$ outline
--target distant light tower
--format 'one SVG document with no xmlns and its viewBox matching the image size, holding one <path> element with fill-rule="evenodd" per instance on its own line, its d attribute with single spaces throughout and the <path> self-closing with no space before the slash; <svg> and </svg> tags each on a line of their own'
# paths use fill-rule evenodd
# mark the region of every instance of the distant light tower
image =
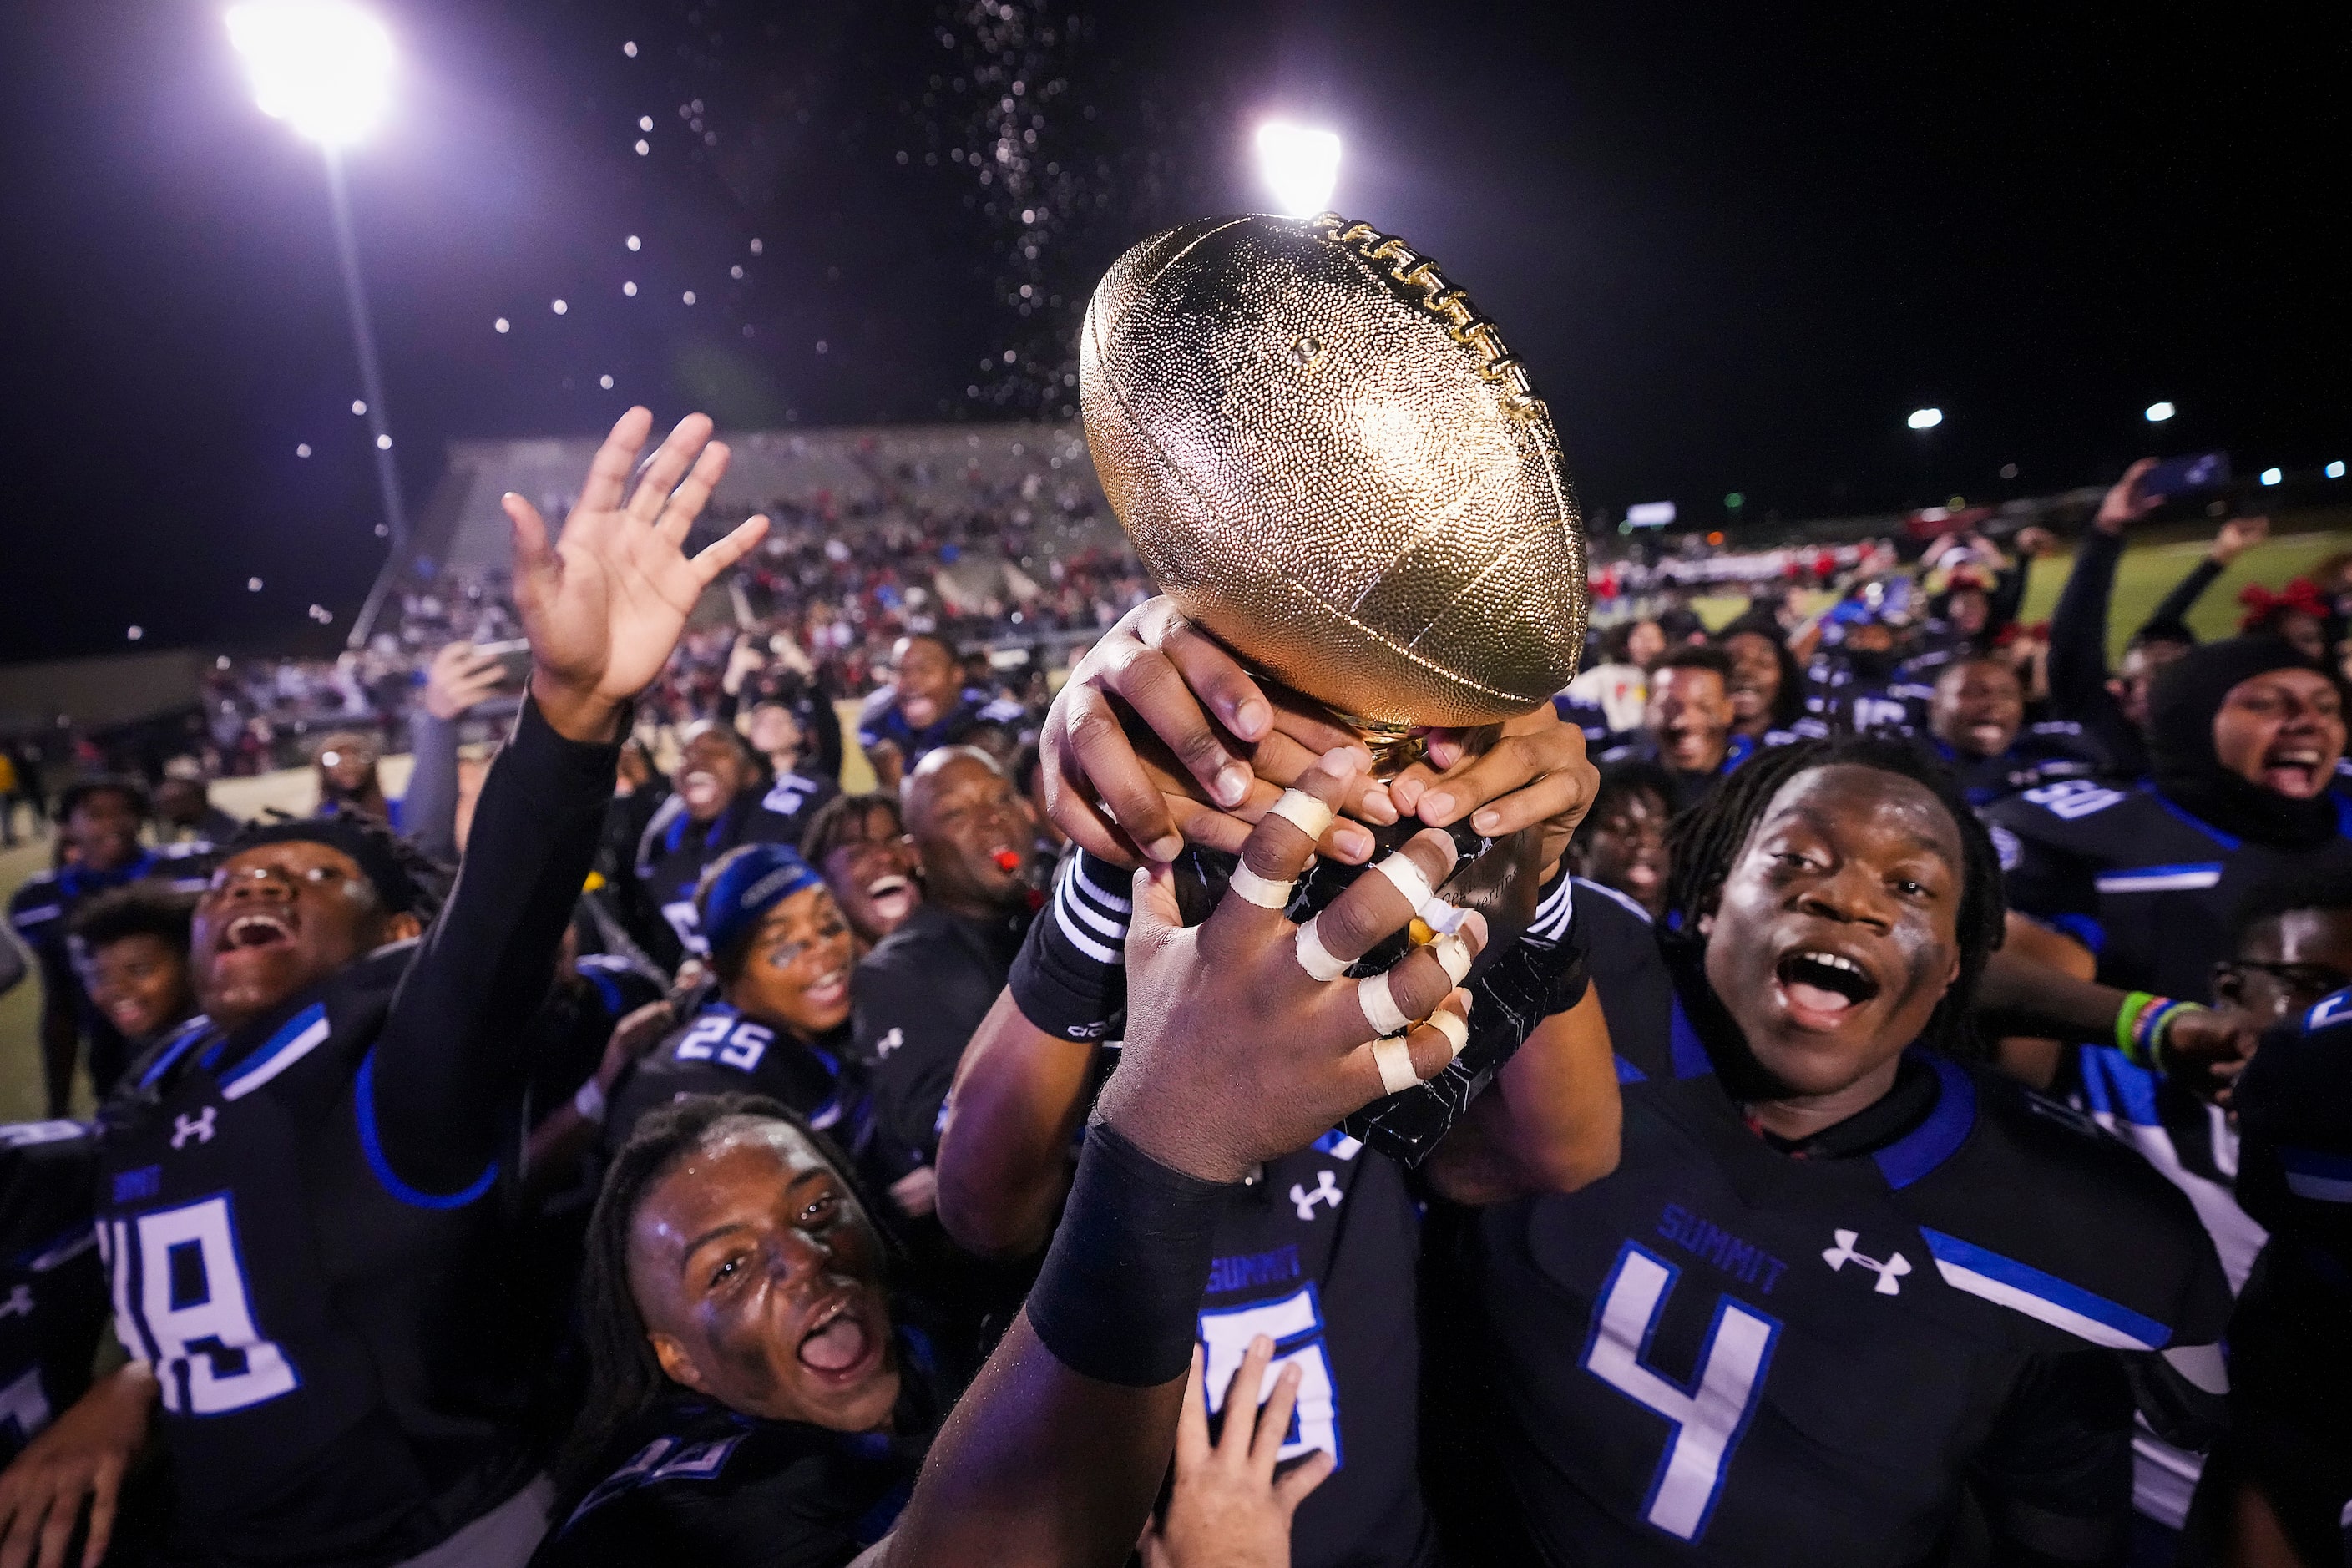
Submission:
<svg viewBox="0 0 2352 1568">
<path fill-rule="evenodd" d="M 2144 412 L 2145 420 L 2151 425 L 2162 424 L 2174 418 L 2178 410 L 2170 401 L 2158 401 L 2148 405 Z"/>
<path fill-rule="evenodd" d="M 1255 139 L 1262 174 L 1281 214 L 1293 216 L 1312 216 L 1329 208 L 1341 153 L 1340 140 L 1331 132 L 1276 121 L 1261 125 Z"/>
<path fill-rule="evenodd" d="M 372 322 L 363 289 L 341 162 L 341 152 L 370 131 L 388 107 L 394 58 L 390 34 L 373 16 L 342 0 L 245 0 L 226 14 L 231 42 L 246 60 L 258 108 L 320 147 L 325 168 L 331 216 L 391 549 L 395 559 L 406 552 L 408 531 Z M 353 647 L 363 637 L 393 574 L 385 572 L 353 626 Z"/>
<path fill-rule="evenodd" d="M 1927 431 L 1938 426 L 1943 421 L 1944 416 L 1939 407 L 1924 407 L 1914 411 L 1908 416 L 1906 422 L 1909 428 L 1916 431 Z"/>
</svg>

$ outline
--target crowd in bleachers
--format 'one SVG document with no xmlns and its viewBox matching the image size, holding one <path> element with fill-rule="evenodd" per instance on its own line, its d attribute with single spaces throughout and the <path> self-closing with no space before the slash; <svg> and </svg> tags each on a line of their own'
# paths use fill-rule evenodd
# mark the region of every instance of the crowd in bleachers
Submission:
<svg viewBox="0 0 2352 1568">
<path fill-rule="evenodd" d="M 635 489 L 584 480 L 555 566 L 538 512 L 515 497 L 516 573 L 410 584 L 378 639 L 333 664 L 231 664 L 215 675 L 215 761 L 302 725 L 318 810 L 247 825 L 210 802 L 203 760 L 60 789 L 53 867 L 9 906 L 36 984 L 49 1121 L 0 1129 L 0 1561 L 583 1566 L 630 1563 L 1323 1564 L 1871 1561 L 1984 1564 L 2340 1562 L 2352 1485 L 2345 1205 L 2352 1177 L 2352 772 L 2346 765 L 2348 559 L 2248 595 L 2236 636 L 2200 640 L 2186 613 L 2263 525 L 2237 519 L 2108 661 L 2116 561 L 2158 505 L 2135 467 L 2089 519 L 2050 623 L 2021 626 L 2024 573 L 2047 534 L 1601 562 L 1591 653 L 1567 691 L 1494 727 L 1415 736 L 1370 776 L 1357 732 L 1244 668 L 1150 590 L 1123 546 L 1043 531 L 1090 517 L 1020 478 L 965 510 L 817 499 L 700 526 L 708 422 L 688 421 Z M 650 424 L 635 411 L 599 463 L 626 474 Z M 390 735 L 415 758 L 397 799 L 381 770 Z M 1749 602 L 1710 626 L 1691 592 Z M 849 793 L 852 734 L 879 787 Z"/>
</svg>

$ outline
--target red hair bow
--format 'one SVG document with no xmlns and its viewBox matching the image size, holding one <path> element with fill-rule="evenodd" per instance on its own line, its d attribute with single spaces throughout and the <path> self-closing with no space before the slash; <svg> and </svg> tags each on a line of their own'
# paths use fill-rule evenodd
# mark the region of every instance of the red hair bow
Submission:
<svg viewBox="0 0 2352 1568">
<path fill-rule="evenodd" d="M 2315 584 L 2306 577 L 2296 577 L 2275 594 L 2260 584 L 2248 584 L 2240 593 L 2239 601 L 2247 609 L 2238 627 L 2242 634 L 2258 630 L 2283 613 L 2301 613 L 2325 622 L 2330 609 Z"/>
</svg>

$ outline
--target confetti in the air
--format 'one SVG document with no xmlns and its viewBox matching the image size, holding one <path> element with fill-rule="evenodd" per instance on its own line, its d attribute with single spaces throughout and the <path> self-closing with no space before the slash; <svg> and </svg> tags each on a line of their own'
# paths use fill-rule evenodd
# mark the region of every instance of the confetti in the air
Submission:
<svg viewBox="0 0 2352 1568">
<path fill-rule="evenodd" d="M 625 57 L 635 58 L 638 52 L 637 45 L 633 41 L 626 41 L 623 47 L 623 51 Z"/>
<path fill-rule="evenodd" d="M 648 155 L 649 151 L 649 144 L 646 140 L 640 139 L 635 142 L 635 150 L 639 156 Z"/>
<path fill-rule="evenodd" d="M 638 122 L 638 129 L 643 132 L 650 132 L 654 127 L 653 119 L 649 116 L 641 116 Z"/>
<path fill-rule="evenodd" d="M 143 636 L 143 628 L 136 625 L 132 625 L 127 628 L 127 639 L 134 642 L 142 639 Z"/>
<path fill-rule="evenodd" d="M 641 248 L 641 241 L 639 237 L 635 235 L 631 235 L 625 237 L 625 243 L 627 249 L 635 253 Z"/>
<path fill-rule="evenodd" d="M 380 450 L 388 450 L 392 447 L 393 442 L 392 437 L 387 434 L 379 434 L 375 438 L 375 446 Z"/>
<path fill-rule="evenodd" d="M 622 290 L 625 297 L 635 297 L 637 292 L 637 286 L 633 280 L 625 282 Z"/>
<path fill-rule="evenodd" d="M 367 406 L 364 401 L 354 400 L 351 406 L 351 411 L 353 416 L 365 416 L 367 410 Z"/>
<path fill-rule="evenodd" d="M 506 318 L 500 317 L 494 320 L 494 330 L 500 334 L 508 333 L 510 329 L 510 321 Z"/>
<path fill-rule="evenodd" d="M 256 593 L 260 592 L 264 585 L 263 579 L 257 576 L 248 578 L 247 585 L 248 592 Z"/>
<path fill-rule="evenodd" d="M 683 292 L 683 303 L 689 306 L 696 304 L 696 296 L 695 291 L 689 289 Z"/>
<path fill-rule="evenodd" d="M 311 456 L 311 448 L 308 443 L 299 443 L 295 448 L 298 458 L 307 458 Z"/>
<path fill-rule="evenodd" d="M 610 374 L 600 376 L 599 386 L 605 390 L 611 390 L 614 384 L 614 378 Z"/>
<path fill-rule="evenodd" d="M 563 299 L 558 298 L 551 301 L 551 310 L 558 315 L 562 315 L 568 313 L 568 302 Z"/>
</svg>

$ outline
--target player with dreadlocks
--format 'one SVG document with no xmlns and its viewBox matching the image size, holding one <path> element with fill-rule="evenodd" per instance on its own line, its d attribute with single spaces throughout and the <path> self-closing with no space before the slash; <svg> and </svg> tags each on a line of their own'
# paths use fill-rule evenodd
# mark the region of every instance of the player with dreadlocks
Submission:
<svg viewBox="0 0 2352 1568">
<path fill-rule="evenodd" d="M 2120 1547 L 2129 1515 L 2133 1394 L 2151 1420 L 2192 1441 L 2225 1387 L 2217 1347 L 2229 1303 L 2216 1259 L 2187 1203 L 2159 1177 L 2076 1116 L 1970 1064 L 1970 1006 L 2003 928 L 1999 868 L 1991 844 L 1947 775 L 1906 745 L 1853 736 L 1762 752 L 1676 826 L 1654 1008 L 1597 962 L 1593 980 L 1610 1016 L 1624 1107 L 1619 1167 L 1580 1191 L 1490 1202 L 1464 1225 L 1458 1258 L 1475 1310 L 1444 1316 L 1467 1336 L 1465 1405 L 1504 1473 L 1526 1543 L 1488 1553 L 1544 1562 L 2102 1562 Z"/>
</svg>

